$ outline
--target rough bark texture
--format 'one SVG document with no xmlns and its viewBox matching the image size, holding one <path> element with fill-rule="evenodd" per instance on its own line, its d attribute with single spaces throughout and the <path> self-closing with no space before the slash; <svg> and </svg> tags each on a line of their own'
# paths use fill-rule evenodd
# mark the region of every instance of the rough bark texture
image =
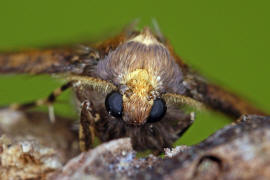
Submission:
<svg viewBox="0 0 270 180">
<path fill-rule="evenodd" d="M 77 134 L 73 133 L 71 129 L 72 122 L 68 119 L 58 118 L 55 123 L 49 123 L 48 114 L 32 112 L 25 113 L 9 110 L 0 110 L 0 180 L 11 179 L 45 179 L 47 174 L 61 168 L 68 160 L 79 153 L 77 137 Z"/>
<path fill-rule="evenodd" d="M 182 152 L 179 153 L 170 159 L 163 160 L 158 166 L 154 166 L 151 170 L 147 170 L 136 175 L 137 178 L 146 179 L 270 179 L 270 117 L 266 117 L 252 115 L 248 116 L 243 116 L 241 121 L 237 124 L 228 126 L 220 130 L 199 144 L 191 147 Z M 152 178 L 145 178 L 150 176 Z"/>
<path fill-rule="evenodd" d="M 0 157 L 1 161 L 0 168 L 1 179 L 83 179 L 89 178 L 96 179 L 270 179 L 270 117 L 266 117 L 253 115 L 244 116 L 235 124 L 230 125 L 218 131 L 201 143 L 190 147 L 185 146 L 181 146 L 171 150 L 167 148 L 165 158 L 156 157 L 152 155 L 144 158 L 137 158 L 136 153 L 132 148 L 129 138 L 120 139 L 108 142 L 100 145 L 94 149 L 87 152 L 78 153 L 76 135 L 70 130 L 71 122 L 61 118 L 57 120 L 55 124 L 49 123 L 46 115 L 39 113 L 25 113 L 4 110 L 0 112 Z"/>
</svg>

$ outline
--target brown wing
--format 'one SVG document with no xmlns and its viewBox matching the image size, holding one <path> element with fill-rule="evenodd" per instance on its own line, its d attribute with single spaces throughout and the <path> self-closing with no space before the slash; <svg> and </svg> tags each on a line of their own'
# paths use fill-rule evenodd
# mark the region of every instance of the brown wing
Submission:
<svg viewBox="0 0 270 180">
<path fill-rule="evenodd" d="M 201 76 L 191 70 L 181 59 L 174 51 L 172 47 L 169 43 L 166 43 L 168 48 L 178 64 L 183 71 L 187 89 L 186 95 L 203 103 L 213 109 L 221 112 L 233 118 L 238 118 L 244 114 L 253 114 L 266 115 L 268 114 L 258 109 L 251 104 L 247 101 L 231 92 L 217 85 L 208 82 Z"/>
<path fill-rule="evenodd" d="M 79 73 L 80 69 L 86 65 L 94 63 L 89 62 L 93 59 L 105 57 L 109 52 L 111 50 L 115 49 L 119 44 L 123 42 L 132 34 L 133 30 L 126 29 L 118 35 L 103 42 L 94 44 L 89 44 L 72 47 L 63 47 L 43 49 L 29 50 L 25 51 L 2 53 L 0 51 L 0 73 L 28 73 L 32 74 L 49 73 L 75 72 Z"/>
<path fill-rule="evenodd" d="M 70 66 L 74 63 L 73 59 L 74 54 L 72 48 L 51 48 L 53 49 L 33 50 L 29 50 L 16 52 L 0 53 L 0 73 L 29 73 L 33 74 L 40 73 L 50 73 L 67 71 L 69 66 Z"/>
</svg>

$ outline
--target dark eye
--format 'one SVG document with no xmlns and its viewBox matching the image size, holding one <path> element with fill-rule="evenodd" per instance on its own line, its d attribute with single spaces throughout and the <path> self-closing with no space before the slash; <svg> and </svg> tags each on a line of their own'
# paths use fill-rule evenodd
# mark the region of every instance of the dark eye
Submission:
<svg viewBox="0 0 270 180">
<path fill-rule="evenodd" d="M 108 94 L 105 101 L 105 105 L 108 112 L 113 116 L 117 117 L 121 117 L 122 115 L 123 108 L 122 103 L 122 95 L 118 92 L 113 92 L 109 94 Z"/>
<path fill-rule="evenodd" d="M 163 99 L 157 98 L 159 99 L 154 100 L 154 103 L 151 110 L 148 120 L 149 123 L 150 121 L 150 123 L 159 121 L 165 114 L 167 109 L 165 101 Z"/>
</svg>

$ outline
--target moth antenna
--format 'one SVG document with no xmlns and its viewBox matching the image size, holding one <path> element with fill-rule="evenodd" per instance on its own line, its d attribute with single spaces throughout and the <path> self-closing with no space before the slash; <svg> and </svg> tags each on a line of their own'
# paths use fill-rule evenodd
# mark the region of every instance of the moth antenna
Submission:
<svg viewBox="0 0 270 180">
<path fill-rule="evenodd" d="M 206 108 L 202 103 L 193 99 L 189 97 L 177 94 L 170 93 L 167 93 L 163 94 L 163 97 L 166 102 L 172 103 L 178 105 L 187 105 L 195 108 L 196 109 L 202 111 L 200 110 L 205 110 Z"/>
<path fill-rule="evenodd" d="M 135 30 L 137 30 L 138 25 L 140 22 L 140 18 L 137 18 L 135 19 L 129 23 L 129 24 L 125 26 L 123 31 L 126 33 L 127 33 L 128 36 L 132 34 L 134 31 Z"/>
<path fill-rule="evenodd" d="M 152 22 L 155 34 L 157 35 L 161 42 L 164 42 L 162 43 L 166 42 L 166 40 L 162 33 L 159 25 L 155 17 L 154 19 L 153 17 Z"/>
<path fill-rule="evenodd" d="M 82 85 L 84 86 L 88 86 L 94 90 L 106 94 L 116 89 L 116 86 L 113 84 L 107 81 L 97 78 L 85 76 L 81 76 L 74 75 L 67 77 L 68 80 L 73 82 L 73 86 L 78 86 Z"/>
</svg>

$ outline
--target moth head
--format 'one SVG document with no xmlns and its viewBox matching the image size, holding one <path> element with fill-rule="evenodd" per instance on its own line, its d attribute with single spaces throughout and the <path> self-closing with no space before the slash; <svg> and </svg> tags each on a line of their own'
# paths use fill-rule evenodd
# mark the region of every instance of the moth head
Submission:
<svg viewBox="0 0 270 180">
<path fill-rule="evenodd" d="M 113 91 L 108 94 L 105 101 L 105 105 L 106 109 L 110 115 L 120 119 L 124 121 L 124 122 L 128 124 L 137 126 L 142 125 L 146 123 L 154 123 L 160 121 L 165 115 L 167 111 L 167 104 L 173 104 L 180 107 L 184 105 L 191 106 L 197 110 L 201 110 L 205 107 L 199 102 L 195 100 L 188 97 L 177 94 L 166 93 L 158 97 L 149 97 L 149 94 L 142 95 L 138 93 L 134 93 L 128 94 L 131 92 L 127 92 L 122 94 L 118 91 Z"/>
<path fill-rule="evenodd" d="M 128 74 L 123 78 L 122 83 L 118 90 L 114 90 L 108 94 L 105 101 L 105 105 L 106 109 L 109 113 L 111 115 L 117 118 L 121 118 L 125 122 L 128 124 L 141 125 L 147 122 L 154 122 L 159 120 L 165 115 L 166 111 L 166 105 L 165 101 L 158 97 L 155 93 L 155 89 L 154 89 L 156 81 L 145 69 L 138 69 Z"/>
<path fill-rule="evenodd" d="M 164 100 L 160 98 L 158 98 L 154 100 L 147 101 L 143 101 L 139 98 L 140 99 L 136 99 L 136 95 L 132 95 L 131 99 L 126 97 L 126 95 L 123 96 L 123 95 L 116 91 L 112 91 L 114 92 L 109 93 L 106 98 L 105 103 L 106 108 L 110 115 L 111 115 L 117 118 L 120 118 L 128 124 L 137 125 L 141 125 L 147 123 L 153 123 L 158 121 L 162 119 L 162 118 L 165 114 L 167 109 L 166 104 Z"/>
<path fill-rule="evenodd" d="M 193 99 L 179 94 L 165 93 L 162 94 L 156 91 L 154 87 L 156 82 L 153 78 L 153 76 L 150 76 L 146 70 L 142 69 L 139 69 L 129 74 L 126 78 L 125 77 L 126 82 L 123 86 L 117 87 L 109 81 L 102 80 L 97 78 L 80 76 L 73 76 L 69 77 L 69 80 L 73 81 L 74 86 L 79 86 L 77 87 L 82 88 L 86 86 L 91 89 L 106 95 L 104 105 L 109 115 L 124 121 L 125 123 L 130 124 L 137 126 L 142 125 L 146 123 L 154 123 L 160 121 L 167 112 L 167 104 L 182 105 L 188 105 L 196 108 L 197 109 L 202 109 L 203 105 L 195 100 Z"/>
</svg>

